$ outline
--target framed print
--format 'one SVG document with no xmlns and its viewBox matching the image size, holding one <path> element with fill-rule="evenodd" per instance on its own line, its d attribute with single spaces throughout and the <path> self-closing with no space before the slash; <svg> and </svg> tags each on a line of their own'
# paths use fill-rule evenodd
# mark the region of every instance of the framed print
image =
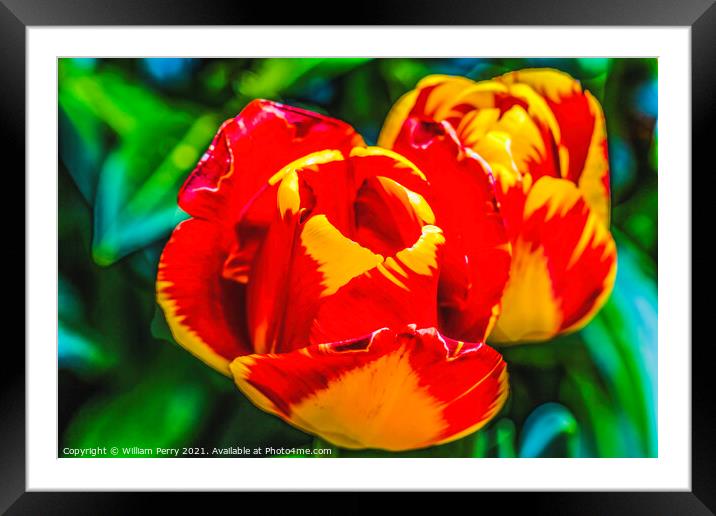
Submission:
<svg viewBox="0 0 716 516">
<path fill-rule="evenodd" d="M 691 337 L 691 225 L 709 217 L 692 212 L 691 171 L 704 156 L 713 113 L 715 8 L 708 2 L 626 12 L 614 3 L 555 11 L 553 4 L 529 19 L 518 9 L 498 9 L 486 20 L 470 3 L 439 12 L 425 6 L 400 15 L 389 9 L 356 12 L 355 26 L 311 25 L 261 27 L 259 14 L 217 4 L 198 13 L 191 1 L 139 9 L 41 2 L 3 6 L 4 144 L 26 172 L 26 350 L 7 366 L 3 504 L 10 514 L 71 512 L 70 506 L 129 508 L 131 494 L 82 494 L 69 491 L 483 491 L 520 491 L 533 508 L 577 515 L 587 504 L 599 513 L 711 513 L 714 509 L 711 381 L 707 348 Z"/>
</svg>

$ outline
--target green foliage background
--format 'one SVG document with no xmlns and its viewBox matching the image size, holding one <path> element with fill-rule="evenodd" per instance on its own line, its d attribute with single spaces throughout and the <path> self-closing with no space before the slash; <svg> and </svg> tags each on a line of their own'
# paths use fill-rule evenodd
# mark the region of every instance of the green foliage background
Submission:
<svg viewBox="0 0 716 516">
<path fill-rule="evenodd" d="M 482 80 L 520 67 L 551 66 L 572 74 L 602 102 L 607 120 L 613 191 L 613 229 L 619 251 L 616 289 L 604 309 L 583 331 L 547 343 L 501 348 L 508 362 L 512 393 L 504 410 L 481 431 L 453 443 L 406 453 L 334 450 L 331 456 L 508 457 L 652 457 L 657 455 L 656 411 L 657 387 L 657 61 L 653 59 L 60 59 L 59 64 L 59 439 L 61 456 L 64 447 L 296 447 L 329 446 L 256 409 L 229 381 L 174 344 L 153 294 L 158 257 L 173 227 L 186 216 L 176 206 L 176 192 L 209 143 L 218 126 L 254 98 L 268 98 L 326 113 L 350 123 L 372 144 L 392 103 L 427 73 L 448 73 Z"/>
</svg>

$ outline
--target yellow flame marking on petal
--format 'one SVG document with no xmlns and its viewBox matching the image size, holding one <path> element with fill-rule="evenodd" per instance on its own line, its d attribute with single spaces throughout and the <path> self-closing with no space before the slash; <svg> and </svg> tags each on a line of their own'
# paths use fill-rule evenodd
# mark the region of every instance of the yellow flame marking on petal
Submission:
<svg viewBox="0 0 716 516">
<path fill-rule="evenodd" d="M 609 172 L 609 164 L 603 148 L 607 137 L 605 119 L 599 103 L 589 92 L 585 92 L 592 112 L 595 118 L 595 124 L 585 164 L 579 180 L 579 188 L 583 192 L 585 199 L 601 222 L 607 227 L 609 226 L 610 212 L 610 195 L 604 184 L 603 179 Z"/>
<path fill-rule="evenodd" d="M 378 145 L 383 148 L 392 148 L 398 135 L 415 104 L 422 90 L 428 87 L 435 86 L 438 91 L 432 92 L 424 113 L 418 114 L 433 114 L 428 112 L 434 110 L 447 99 L 451 98 L 450 92 L 451 85 L 458 83 L 468 85 L 473 82 L 463 77 L 459 77 L 435 74 L 425 77 L 419 81 L 415 88 L 402 96 L 395 103 L 389 112 L 385 120 L 378 139 Z M 448 90 L 444 89 L 447 84 Z"/>
<path fill-rule="evenodd" d="M 507 399 L 509 392 L 509 385 L 507 368 L 504 368 L 502 371 L 498 380 L 499 386 L 498 395 L 483 416 L 480 421 L 460 432 L 450 436 L 434 444 L 444 444 L 462 438 L 475 432 L 485 426 L 503 407 Z M 501 365 L 502 361 L 501 359 L 490 372 L 473 387 L 473 389 L 477 387 L 490 376 L 495 369 Z"/>
<path fill-rule="evenodd" d="M 392 257 L 387 257 L 385 260 L 385 266 L 391 270 L 397 272 L 401 276 L 407 279 L 408 274 L 402 266 Z"/>
<path fill-rule="evenodd" d="M 578 94 L 582 92 L 581 84 L 568 74 L 559 70 L 546 68 L 533 68 L 529 69 L 524 69 L 508 73 L 500 77 L 500 80 L 510 83 L 526 83 L 540 94 L 546 96 L 551 102 L 557 102 L 561 98 L 574 94 Z"/>
<path fill-rule="evenodd" d="M 569 174 L 569 152 L 568 148 L 564 145 L 558 145 L 558 150 L 560 167 L 561 177 L 566 178 Z"/>
<path fill-rule="evenodd" d="M 340 150 L 328 149 L 309 154 L 295 160 L 284 167 L 276 173 L 269 179 L 268 184 L 272 186 L 276 184 L 284 178 L 288 173 L 315 166 L 335 161 L 341 161 L 345 159 Z"/>
<path fill-rule="evenodd" d="M 580 238 L 573 250 L 566 268 L 569 269 L 573 267 L 581 257 L 590 241 L 594 235 L 595 231 L 595 217 L 590 215 L 587 220 L 580 236 Z"/>
<path fill-rule="evenodd" d="M 506 193 L 511 187 L 515 186 L 521 177 L 521 174 L 510 167 L 506 167 L 500 163 L 494 163 L 491 167 L 493 174 L 503 193 Z"/>
<path fill-rule="evenodd" d="M 384 189 L 399 198 L 403 204 L 407 201 L 415 214 L 423 224 L 435 224 L 435 219 L 434 212 L 423 196 L 405 187 L 398 182 L 390 178 L 382 176 L 377 176 L 377 180 Z"/>
<path fill-rule="evenodd" d="M 534 248 L 519 237 L 513 248 L 513 258 L 509 280 L 502 298 L 502 312 L 491 336 L 491 340 L 504 343 L 543 340 L 553 337 L 557 333 L 564 333 L 578 329 L 585 325 L 602 306 L 611 292 L 616 275 L 616 261 L 605 278 L 601 292 L 588 312 L 568 328 L 560 328 L 563 318 L 558 299 L 554 299 L 553 288 L 543 247 Z M 525 204 L 524 217 L 528 218 L 538 209 L 548 206 L 546 219 L 563 216 L 584 198 L 576 185 L 566 180 L 542 176 L 531 190 Z M 604 244 L 603 259 L 617 252 L 614 241 L 608 230 L 585 203 L 585 209 L 589 210 L 586 222 L 579 240 L 572 251 L 567 268 L 573 267 L 584 254 L 588 247 L 592 249 Z"/>
<path fill-rule="evenodd" d="M 420 384 L 416 371 L 411 367 L 408 354 L 402 349 L 382 357 L 364 366 L 350 371 L 331 381 L 326 388 L 316 391 L 313 395 L 291 408 L 291 417 L 309 424 L 311 430 L 339 446 L 353 449 L 370 447 L 395 451 L 423 447 L 432 443 L 448 425 L 443 419 L 439 402 L 428 394 Z"/>
<path fill-rule="evenodd" d="M 324 213 L 312 217 L 305 223 L 300 238 L 302 244 L 308 253 L 319 265 L 318 269 L 323 275 L 324 290 L 322 296 L 332 295 L 341 287 L 357 276 L 375 267 L 383 261 L 383 257 L 375 253 L 344 236 L 337 228 L 330 223 Z"/>
<path fill-rule="evenodd" d="M 443 80 L 438 83 L 428 97 L 425 106 L 425 114 L 432 117 L 437 120 L 441 120 L 445 119 L 456 104 L 456 100 L 465 89 L 474 85 L 474 81 L 464 77 L 458 76 L 443 76 Z"/>
<path fill-rule="evenodd" d="M 229 361 L 212 350 L 200 337 L 196 332 L 184 324 L 185 317 L 178 316 L 178 306 L 175 300 L 168 295 L 167 290 L 173 286 L 173 282 L 165 280 L 158 279 L 156 283 L 157 301 L 165 314 L 166 320 L 175 341 L 192 354 L 217 371 L 227 376 L 231 376 L 229 369 Z M 159 277 L 163 276 L 160 270 Z"/>
<path fill-rule="evenodd" d="M 561 142 L 561 130 L 554 114 L 543 97 L 531 87 L 526 84 L 515 84 L 510 87 L 510 93 L 514 96 L 523 100 L 528 104 L 528 113 L 550 129 L 557 143 Z"/>
<path fill-rule="evenodd" d="M 298 176 L 295 171 L 290 171 L 282 179 L 277 192 L 277 204 L 280 214 L 285 217 L 289 214 L 294 214 L 298 212 L 301 200 L 300 198 Z"/>
<path fill-rule="evenodd" d="M 415 89 L 423 89 L 435 85 L 442 83 L 449 82 L 455 80 L 469 81 L 470 80 L 464 77 L 442 74 L 433 74 L 425 77 L 420 80 L 417 85 Z"/>
<path fill-rule="evenodd" d="M 519 175 L 528 171 L 520 170 L 514 160 L 512 154 L 511 145 L 512 147 L 512 139 L 510 134 L 499 131 L 490 131 L 485 137 L 480 140 L 473 146 L 473 150 L 485 159 L 489 163 L 491 168 L 499 165 L 512 170 Z"/>
<path fill-rule="evenodd" d="M 541 247 L 531 250 L 531 244 L 519 238 L 513 247 L 513 255 L 509 280 L 502 297 L 502 310 L 491 335 L 491 341 L 506 343 L 534 340 L 543 340 L 551 337 L 558 332 L 561 321 L 561 313 L 553 294 L 553 288 L 547 265 L 547 260 Z"/>
<path fill-rule="evenodd" d="M 394 273 L 406 278 L 409 276 L 406 268 L 417 274 L 427 276 L 434 274 L 437 267 L 437 258 L 438 248 L 444 244 L 445 240 L 441 229 L 432 225 L 424 225 L 421 235 L 415 244 L 409 248 L 404 249 L 396 253 L 395 257 L 389 257 L 381 264 L 376 269 L 398 287 L 408 291 L 409 289 Z"/>
<path fill-rule="evenodd" d="M 427 180 L 425 175 L 409 160 L 400 154 L 388 149 L 374 146 L 367 147 L 354 147 L 350 153 L 350 157 L 385 157 L 394 161 L 394 167 L 409 169 L 415 175 L 424 181 Z"/>
<path fill-rule="evenodd" d="M 423 227 L 421 236 L 418 240 L 412 247 L 399 251 L 396 255 L 396 259 L 415 273 L 428 276 L 434 273 L 437 268 L 437 249 L 445 243 L 445 238 L 440 228 L 432 225 L 427 225 Z"/>
<path fill-rule="evenodd" d="M 606 132 L 603 112 L 597 100 L 588 91 L 583 90 L 579 81 L 561 71 L 550 69 L 524 69 L 504 75 L 499 79 L 511 84 L 518 82 L 528 85 L 540 95 L 547 97 L 551 102 L 558 102 L 565 97 L 584 94 L 588 100 L 591 112 L 595 119 L 595 125 L 583 171 L 569 171 L 569 152 L 561 143 L 558 129 L 553 128 L 550 121 L 550 126 L 558 144 L 561 171 L 563 177 L 580 172 L 579 188 L 583 191 L 586 200 L 601 222 L 608 227 L 609 221 L 609 210 L 610 202 L 608 190 L 604 188 L 603 179 L 608 172 L 608 162 L 604 154 L 602 145 L 606 137 Z"/>
<path fill-rule="evenodd" d="M 279 411 L 273 402 L 257 389 L 247 382 L 248 377 L 259 359 L 254 356 L 246 355 L 235 359 L 230 365 L 230 373 L 233 377 L 236 384 L 243 393 L 257 406 L 262 410 L 270 413 L 279 415 Z M 265 354 L 260 356 L 269 358 L 274 355 L 271 354 Z"/>
<path fill-rule="evenodd" d="M 399 98 L 390 110 L 385 120 L 378 139 L 378 146 L 385 148 L 392 148 L 400 132 L 404 123 L 414 106 L 419 94 L 419 90 L 412 90 Z"/>
<path fill-rule="evenodd" d="M 603 287 L 601 292 L 588 312 L 585 313 L 580 319 L 570 326 L 562 330 L 564 333 L 576 331 L 584 327 L 604 305 L 613 290 L 617 272 L 617 261 L 615 260 L 603 283 Z M 603 256 L 616 253 L 616 246 L 611 234 L 606 233 L 607 243 L 604 251 Z"/>
<path fill-rule="evenodd" d="M 592 208 L 589 215 L 579 242 L 575 248 L 568 264 L 568 268 L 574 266 L 583 255 L 589 242 L 591 241 L 590 249 L 594 249 L 603 244 L 604 249 L 600 258 L 605 260 L 608 256 L 616 254 L 616 245 L 611 234 L 604 224 L 603 225 Z M 587 324 L 602 307 L 607 300 L 613 289 L 617 271 L 617 262 L 615 258 L 613 264 L 603 282 L 600 293 L 589 310 L 577 321 L 570 326 L 562 330 L 562 332 L 570 332 L 580 329 Z"/>
<path fill-rule="evenodd" d="M 401 281 L 383 264 L 378 264 L 376 268 L 381 274 L 394 284 L 405 291 L 409 291 L 409 288 Z"/>
<path fill-rule="evenodd" d="M 482 110 L 496 107 L 496 100 L 498 95 L 510 95 L 524 101 L 527 105 L 527 112 L 550 130 L 554 136 L 556 141 L 560 142 L 560 128 L 554 115 L 544 98 L 535 91 L 529 85 L 516 83 L 507 76 L 503 76 L 495 80 L 477 82 L 466 88 L 451 101 L 451 107 L 461 104 L 469 104 L 478 110 Z M 449 114 L 445 111 L 444 115 Z"/>
<path fill-rule="evenodd" d="M 460 137 L 461 142 L 466 146 L 472 147 L 488 133 L 495 125 L 499 119 L 500 115 L 499 109 L 495 108 L 487 108 L 483 109 L 470 111 L 461 120 L 456 131 Z"/>
<path fill-rule="evenodd" d="M 323 276 L 323 296 L 330 296 L 355 277 L 366 272 L 375 267 L 397 286 L 407 289 L 404 283 L 396 278 L 390 270 L 394 260 L 386 265 L 382 256 L 373 252 L 348 238 L 332 225 L 324 214 L 318 214 L 309 218 L 303 226 L 300 237 L 301 243 L 310 257 L 318 263 L 318 269 Z M 437 247 L 445 241 L 441 230 L 433 225 L 435 218 L 433 211 L 427 202 L 421 195 L 406 188 L 394 180 L 378 175 L 378 180 L 389 189 L 396 189 L 405 196 L 416 216 L 421 219 L 423 225 L 422 234 L 413 246 L 398 252 L 395 258 L 419 274 L 430 275 L 437 266 Z M 297 212 L 300 204 L 298 189 L 298 178 L 295 171 L 289 171 L 284 176 L 279 187 L 278 196 L 278 205 L 282 214 Z M 374 147 L 367 148 L 354 148 L 350 158 L 372 156 L 387 157 L 400 166 L 404 166 L 419 175 L 423 175 L 414 165 L 394 152 Z M 405 271 L 401 267 L 397 267 L 395 272 L 406 277 Z"/>
<path fill-rule="evenodd" d="M 508 87 L 497 81 L 488 80 L 470 84 L 461 91 L 452 99 L 451 106 L 466 104 L 471 106 L 478 110 L 496 108 L 496 96 L 502 94 L 508 94 Z"/>
<path fill-rule="evenodd" d="M 406 188 L 407 197 L 416 213 L 425 224 L 435 224 L 435 216 L 430 206 L 424 198 L 423 196 Z"/>
<path fill-rule="evenodd" d="M 543 138 L 533 120 L 521 106 L 515 105 L 506 112 L 495 126 L 495 130 L 503 132 L 510 135 L 512 144 L 511 148 L 513 159 L 520 171 L 527 171 L 529 161 L 540 161 L 544 156 L 546 151 Z"/>
<path fill-rule="evenodd" d="M 580 192 L 574 184 L 566 180 L 547 176 L 542 176 L 535 184 L 526 200 L 524 212 L 524 219 L 528 218 L 537 210 L 548 205 L 548 211 L 545 219 L 550 219 L 556 215 L 563 216 L 582 198 Z"/>
</svg>

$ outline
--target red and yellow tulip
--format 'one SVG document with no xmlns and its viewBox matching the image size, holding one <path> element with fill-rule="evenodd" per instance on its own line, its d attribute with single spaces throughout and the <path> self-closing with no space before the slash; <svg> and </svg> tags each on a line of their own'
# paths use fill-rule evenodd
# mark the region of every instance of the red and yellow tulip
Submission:
<svg viewBox="0 0 716 516">
<path fill-rule="evenodd" d="M 609 231 L 610 191 L 605 122 L 601 107 L 594 97 L 567 74 L 549 69 L 530 69 L 509 73 L 489 81 L 475 82 L 463 77 L 428 76 L 398 101 L 387 118 L 378 144 L 396 150 L 419 165 L 430 182 L 451 182 L 451 187 L 445 189 L 444 202 L 450 203 L 450 192 L 461 191 L 468 183 L 452 172 L 443 158 L 433 158 L 425 142 L 432 137 L 451 137 L 463 147 L 457 161 L 464 155 L 480 158 L 497 183 L 496 196 L 511 248 L 508 280 L 502 293 L 498 319 L 490 335 L 491 341 L 507 343 L 544 340 L 583 327 L 605 302 L 613 286 L 616 273 L 616 247 Z M 451 213 L 437 211 L 437 224 L 445 217 L 472 221 L 475 203 L 453 202 L 450 208 Z M 466 260 L 473 263 L 478 254 L 467 251 Z M 492 268 L 492 273 L 501 279 L 504 270 Z M 453 300 L 442 297 L 441 304 L 454 305 Z"/>
<path fill-rule="evenodd" d="M 156 294 L 177 343 L 229 378 L 254 404 L 299 428 L 346 448 L 414 449 L 451 441 L 481 428 L 502 409 L 508 393 L 507 368 L 501 355 L 484 343 L 487 338 L 503 342 L 542 340 L 582 327 L 605 302 L 615 277 L 615 246 L 608 229 L 609 188 L 604 121 L 599 104 L 571 78 L 551 70 L 527 70 L 479 83 L 456 77 L 429 76 L 395 105 L 383 127 L 378 147 L 369 147 L 349 125 L 322 115 L 267 101 L 254 101 L 223 126 L 179 193 L 179 205 L 192 217 L 176 227 L 160 259 Z"/>
<path fill-rule="evenodd" d="M 438 284 L 447 240 L 423 194 L 428 186 L 423 173 L 411 162 L 391 151 L 364 145 L 361 138 L 346 124 L 316 114 L 265 101 L 253 101 L 234 119 L 223 125 L 209 149 L 180 192 L 179 205 L 193 217 L 176 227 L 161 257 L 157 281 L 158 300 L 178 343 L 235 382 L 257 406 L 342 447 L 399 450 L 423 447 L 458 438 L 484 425 L 503 406 L 507 393 L 506 366 L 501 356 L 487 345 L 450 339 L 438 333 Z"/>
</svg>

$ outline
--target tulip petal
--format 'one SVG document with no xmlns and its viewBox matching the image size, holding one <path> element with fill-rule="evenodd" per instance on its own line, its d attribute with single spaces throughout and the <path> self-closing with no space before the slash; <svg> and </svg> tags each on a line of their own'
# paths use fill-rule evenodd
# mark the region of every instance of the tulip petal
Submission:
<svg viewBox="0 0 716 516">
<path fill-rule="evenodd" d="M 232 250 L 225 266 L 224 275 L 241 282 L 246 282 L 260 242 L 264 239 L 268 226 L 273 220 L 279 184 L 285 176 L 298 171 L 307 182 L 315 175 L 332 176 L 330 181 L 312 181 L 310 189 L 315 199 L 319 199 L 320 205 L 312 207 L 312 212 L 327 213 L 332 223 L 342 231 L 350 233 L 355 229 L 354 213 L 351 207 L 354 195 L 359 195 L 364 183 L 372 178 L 380 177 L 392 179 L 409 188 L 425 182 L 425 177 L 415 166 L 403 157 L 387 149 L 357 146 L 346 152 L 334 149 L 314 152 L 292 162 L 271 176 L 241 212 L 237 230 L 238 243 Z M 386 231 L 397 227 L 404 229 L 405 225 L 394 218 L 398 212 L 392 212 L 393 217 L 381 220 L 381 227 Z M 418 226 L 414 237 L 420 236 Z M 369 209 L 377 208 L 374 202 Z M 358 201 L 365 203 L 367 198 Z M 371 237 L 366 233 L 366 240 Z M 364 210 L 365 215 L 370 210 Z"/>
<path fill-rule="evenodd" d="M 362 144 L 362 140 L 348 124 L 313 112 L 264 100 L 253 100 L 234 118 L 229 120 L 222 125 L 209 148 L 183 186 L 179 194 L 179 206 L 193 216 L 234 224 L 245 206 L 265 184 L 272 175 L 291 162 L 307 154 L 324 149 L 342 149 L 347 152 L 356 145 Z"/>
<path fill-rule="evenodd" d="M 530 173 L 536 179 L 545 175 L 560 177 L 560 166 L 558 150 L 556 143 L 559 137 L 559 126 L 545 99 L 529 87 L 522 84 L 506 85 L 497 81 L 483 81 L 474 84 L 460 93 L 453 101 L 454 106 L 448 114 L 450 123 L 462 129 L 458 131 L 459 140 L 482 155 L 484 150 L 479 145 L 482 141 L 482 136 L 497 133 L 507 135 L 510 141 L 509 151 L 516 167 L 522 173 Z M 483 118 L 483 124 L 467 123 L 473 117 Z M 482 115 L 486 111 L 490 113 L 499 112 L 499 117 Z M 492 124 L 488 125 L 490 121 L 484 118 L 494 118 Z M 484 156 L 491 164 L 491 160 Z"/>
<path fill-rule="evenodd" d="M 338 446 L 349 448 L 377 448 L 396 451 L 426 447 L 454 440 L 477 430 L 486 424 L 503 407 L 508 391 L 506 365 L 500 354 L 486 345 L 458 342 L 443 337 L 433 329 L 417 330 L 408 327 L 399 331 L 382 329 L 362 338 L 327 344 L 313 345 L 287 354 L 251 355 L 238 358 L 230 366 L 238 388 L 261 409 L 278 416 L 300 429 L 320 436 Z"/>
<path fill-rule="evenodd" d="M 332 295 L 323 300 L 313 322 L 310 338 L 311 343 L 331 342 L 369 333 L 383 326 L 400 326 L 413 323 L 420 327 L 436 326 L 437 322 L 438 269 L 439 253 L 445 242 L 442 231 L 433 225 L 425 225 L 422 230 L 422 235 L 414 245 L 386 258 L 372 268 L 354 277 Z"/>
<path fill-rule="evenodd" d="M 533 183 L 531 174 L 522 175 L 512 167 L 506 166 L 502 163 L 498 162 L 491 162 L 491 169 L 496 181 L 496 185 L 495 189 L 500 213 L 504 222 L 507 235 L 510 242 L 514 242 L 518 236 L 523 221 L 524 207 L 529 190 Z"/>
<path fill-rule="evenodd" d="M 247 293 L 249 330 L 255 350 L 262 353 L 286 352 L 313 342 L 328 342 L 368 333 L 389 323 L 402 325 L 412 323 L 435 325 L 439 250 L 444 242 L 441 230 L 430 224 L 435 216 L 423 197 L 390 178 L 424 182 L 424 176 L 412 163 L 390 151 L 368 148 L 357 148 L 348 155 L 315 153 L 295 162 L 272 178 L 270 191 L 277 199 L 274 217 L 253 262 Z M 350 306 L 356 312 L 346 316 Z"/>
<path fill-rule="evenodd" d="M 248 288 L 248 305 L 249 327 L 255 350 L 260 353 L 283 352 L 305 345 L 322 299 L 336 291 L 355 277 L 374 267 L 382 261 L 382 257 L 346 237 L 321 214 L 310 218 L 303 224 L 297 216 L 284 220 L 278 220 L 270 226 L 269 232 L 258 253 Z"/>
<path fill-rule="evenodd" d="M 460 141 L 469 146 L 492 165 L 496 161 L 512 167 L 523 174 L 529 174 L 535 180 L 543 176 L 559 177 L 559 167 L 555 158 L 556 153 L 551 136 L 547 136 L 534 119 L 530 117 L 525 109 L 519 105 L 515 105 L 502 114 L 498 120 L 491 126 L 485 136 L 476 138 L 467 131 L 465 135 L 459 134 Z M 495 156 L 495 144 L 501 148 Z"/>
<path fill-rule="evenodd" d="M 525 69 L 503 75 L 498 80 L 507 84 L 524 84 L 529 86 L 545 98 L 560 127 L 560 135 L 558 142 L 563 159 L 561 176 L 579 185 L 586 199 L 599 219 L 608 225 L 610 199 L 609 170 L 605 119 L 600 105 L 590 92 L 583 90 L 579 82 L 566 73 L 551 69 Z"/>
<path fill-rule="evenodd" d="M 399 100 L 388 115 L 378 144 L 393 147 L 403 125 L 412 116 L 439 122 L 446 121 L 454 127 L 460 142 L 476 151 L 492 163 L 483 153 L 484 149 L 479 145 L 488 134 L 496 132 L 510 136 L 510 158 L 522 173 L 530 172 L 536 179 L 545 175 L 559 177 L 559 158 L 555 141 L 559 136 L 559 126 L 545 99 L 528 86 L 521 84 L 508 85 L 498 81 L 475 82 L 463 77 L 430 76 L 419 82 L 415 89 Z"/>
<path fill-rule="evenodd" d="M 160 259 L 156 286 L 158 302 L 165 314 L 167 322 L 176 341 L 182 346 L 209 365 L 224 374 L 229 375 L 229 364 L 235 357 L 252 352 L 245 335 L 244 298 L 245 286 L 221 277 L 227 246 L 226 233 L 219 225 L 198 219 L 189 219 L 178 225 L 167 243 Z"/>
<path fill-rule="evenodd" d="M 385 148 L 392 148 L 406 120 L 412 116 L 420 116 L 440 120 L 437 115 L 439 111 L 449 104 L 450 100 L 458 96 L 460 91 L 473 84 L 472 80 L 459 76 L 431 75 L 422 79 L 417 85 L 415 89 L 405 94 L 394 104 L 384 122 L 378 141 L 379 146 Z"/>
<path fill-rule="evenodd" d="M 355 211 L 355 239 L 376 253 L 387 257 L 415 243 L 416 230 L 426 223 L 434 223 L 434 216 L 430 207 L 422 196 L 418 196 L 400 184 L 386 177 L 374 177 L 365 180 L 358 192 L 354 201 Z M 409 205 L 414 209 L 405 209 Z M 409 199 L 413 195 L 413 200 Z"/>
<path fill-rule="evenodd" d="M 426 122 L 416 118 L 410 118 L 395 142 L 396 150 L 410 159 L 425 173 L 430 185 L 423 193 L 436 214 L 436 224 L 445 231 L 446 244 L 440 280 L 441 331 L 454 338 L 477 341 L 484 339 L 495 320 L 510 266 L 510 251 L 503 221 L 497 209 L 494 182 L 487 166 L 477 155 L 462 147 L 450 125 L 445 122 L 441 123 Z"/>
<path fill-rule="evenodd" d="M 612 290 L 616 274 L 616 247 L 610 233 L 592 211 L 577 187 L 568 180 L 545 177 L 537 181 L 528 193 L 524 206 L 524 218 L 513 245 L 513 257 L 509 281 L 502 299 L 502 310 L 490 339 L 496 342 L 517 342 L 549 339 L 557 334 L 578 329 L 588 322 L 604 303 Z"/>
</svg>

